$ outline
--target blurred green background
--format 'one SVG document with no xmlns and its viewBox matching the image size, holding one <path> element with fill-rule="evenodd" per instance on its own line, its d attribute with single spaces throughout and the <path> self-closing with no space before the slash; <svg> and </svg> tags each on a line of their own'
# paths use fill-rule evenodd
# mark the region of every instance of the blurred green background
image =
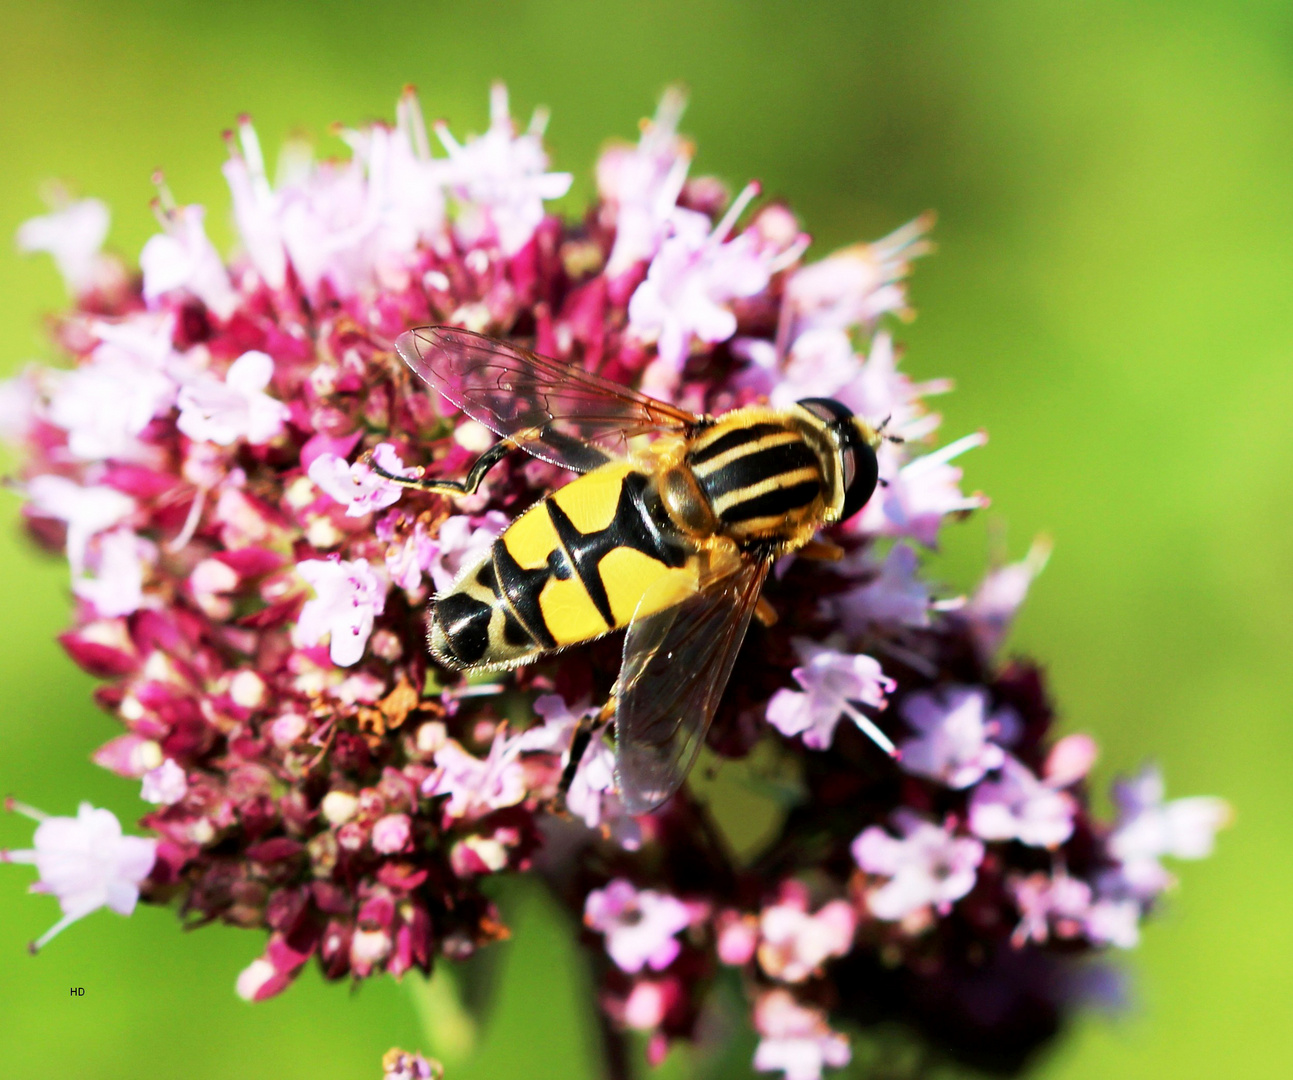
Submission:
<svg viewBox="0 0 1293 1080">
<path fill-rule="evenodd" d="M 230 242 L 219 132 L 247 110 L 270 148 L 291 132 L 391 115 L 401 85 L 417 83 L 429 116 L 445 116 L 459 135 L 484 128 L 489 80 L 507 79 L 518 114 L 549 104 L 554 162 L 580 177 L 570 207 L 590 193 L 593 158 L 607 136 L 631 137 L 667 82 L 684 80 L 693 95 L 683 128 L 699 141 L 697 168 L 739 184 L 752 175 L 793 201 L 823 252 L 856 238 L 874 238 L 930 206 L 939 210 L 938 256 L 920 263 L 913 284 L 920 320 L 900 332 L 917 376 L 954 375 L 959 390 L 941 402 L 947 438 L 984 426 L 993 441 L 966 459 L 967 485 L 992 495 L 993 508 L 952 532 L 938 569 L 950 583 L 970 585 L 1001 522 L 1015 557 L 1044 529 L 1057 547 L 1012 640 L 1048 663 L 1067 727 L 1093 730 L 1102 744 L 1101 780 L 1158 758 L 1172 794 L 1221 793 L 1239 812 L 1211 862 L 1179 866 L 1182 884 L 1128 962 L 1135 988 L 1124 1016 L 1087 1016 L 1036 1065 L 1044 1078 L 1288 1077 L 1293 1054 L 1293 807 L 1290 661 L 1293 654 L 1293 5 L 1271 2 L 745 3 L 710 0 L 622 5 L 587 2 L 438 4 L 43 2 L 0 6 L 0 237 L 42 209 L 37 189 L 62 177 L 113 206 L 112 245 L 133 260 L 152 229 L 150 171 L 162 165 L 178 199 L 207 204 L 218 244 Z M 233 997 L 233 977 L 261 948 L 260 936 L 217 928 L 183 936 L 170 911 L 141 909 L 129 921 L 98 912 L 32 960 L 23 947 L 57 917 L 52 900 L 23 896 L 29 870 L 0 867 L 0 1077 L 375 1079 L 386 1046 L 426 1046 L 408 988 L 376 982 L 353 994 L 308 975 L 282 998 L 251 1008 Z M 34 555 L 13 527 L 17 500 L 6 496 L 1 544 L 0 790 L 61 814 L 86 797 L 132 820 L 143 810 L 134 788 L 90 765 L 87 753 L 117 730 L 53 640 L 66 619 L 66 566 Z M 459 1078 L 596 1076 L 591 1022 L 568 934 L 534 892 L 504 895 L 519 933 L 498 951 L 506 972 L 499 1005 Z M 8 251 L 0 255 L 0 371 L 48 354 L 41 315 L 64 302 L 53 265 Z M 0 819 L 0 846 L 26 846 L 29 824 Z"/>
</svg>

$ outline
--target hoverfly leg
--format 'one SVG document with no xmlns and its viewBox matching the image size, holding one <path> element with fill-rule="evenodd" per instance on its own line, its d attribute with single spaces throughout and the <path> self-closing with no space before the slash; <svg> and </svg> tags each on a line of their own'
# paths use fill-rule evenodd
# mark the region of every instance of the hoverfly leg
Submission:
<svg viewBox="0 0 1293 1080">
<path fill-rule="evenodd" d="M 426 492 L 471 495 L 477 490 L 488 471 L 517 446 L 505 441 L 494 444 L 477 459 L 463 481 L 443 479 L 430 480 L 397 476 L 386 471 L 372 461 L 370 452 L 366 452 L 360 459 L 373 473 L 402 487 Z"/>
<path fill-rule="evenodd" d="M 844 548 L 827 539 L 820 537 L 814 537 L 798 550 L 797 554 L 802 557 L 810 559 L 826 561 L 838 561 L 843 558 L 846 553 Z"/>
<path fill-rule="evenodd" d="M 616 695 L 612 693 L 601 710 L 593 716 L 585 716 L 580 719 L 571 741 L 569 755 L 562 774 L 558 788 L 559 801 L 564 804 L 583 758 L 592 739 L 614 717 L 617 701 Z"/>
<path fill-rule="evenodd" d="M 765 597 L 761 596 L 757 600 L 754 612 L 754 617 L 763 627 L 770 627 L 778 621 L 778 615 L 772 604 Z"/>
</svg>

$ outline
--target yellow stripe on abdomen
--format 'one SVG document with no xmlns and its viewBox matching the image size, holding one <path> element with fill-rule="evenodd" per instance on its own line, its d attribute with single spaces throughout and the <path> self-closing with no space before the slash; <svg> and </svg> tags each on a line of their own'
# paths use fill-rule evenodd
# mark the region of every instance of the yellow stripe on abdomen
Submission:
<svg viewBox="0 0 1293 1080">
<path fill-rule="evenodd" d="M 590 534 L 606 529 L 615 518 L 625 477 L 638 470 L 629 463 L 615 463 L 598 468 L 559 489 L 549 497 L 567 516 L 575 528 L 582 534 Z"/>
<path fill-rule="evenodd" d="M 646 615 L 681 602 L 697 590 L 698 577 L 694 567 L 671 569 L 661 562 L 639 551 L 626 547 L 617 547 L 606 554 L 599 563 L 598 571 L 607 593 L 616 626 L 627 626 L 649 589 L 652 593 L 650 601 L 639 614 Z"/>
<path fill-rule="evenodd" d="M 545 504 L 541 501 L 513 521 L 504 532 L 501 538 L 508 552 L 521 568 L 529 570 L 539 569 L 547 564 L 552 551 L 559 546 L 559 541 Z"/>
<path fill-rule="evenodd" d="M 606 633 L 609 629 L 578 577 L 562 580 L 551 578 L 544 585 L 538 600 L 540 611 L 549 632 L 559 645 L 568 645 L 584 641 Z"/>
</svg>

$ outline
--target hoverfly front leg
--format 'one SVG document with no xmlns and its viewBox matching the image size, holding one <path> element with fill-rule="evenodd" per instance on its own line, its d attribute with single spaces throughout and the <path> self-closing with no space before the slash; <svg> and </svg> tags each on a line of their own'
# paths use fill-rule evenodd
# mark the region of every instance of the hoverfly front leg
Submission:
<svg viewBox="0 0 1293 1080">
<path fill-rule="evenodd" d="M 378 476 L 402 487 L 426 492 L 468 495 L 475 493 L 489 470 L 517 447 L 510 442 L 504 441 L 493 445 L 476 460 L 463 481 L 441 479 L 433 480 L 402 477 L 389 473 L 371 460 L 371 451 L 365 453 L 359 460 Z"/>
</svg>

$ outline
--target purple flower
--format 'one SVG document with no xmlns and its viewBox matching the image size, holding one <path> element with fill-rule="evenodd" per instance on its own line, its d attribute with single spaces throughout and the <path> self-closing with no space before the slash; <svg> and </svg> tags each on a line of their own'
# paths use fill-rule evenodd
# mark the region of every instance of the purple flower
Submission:
<svg viewBox="0 0 1293 1080">
<path fill-rule="evenodd" d="M 205 372 L 179 389 L 178 401 L 180 413 L 177 423 L 179 430 L 193 439 L 228 446 L 242 439 L 253 445 L 265 444 L 280 433 L 289 415 L 286 405 L 264 392 L 273 375 L 273 360 L 261 351 L 246 352 L 230 366 L 223 381 Z"/>
<path fill-rule="evenodd" d="M 893 690 L 896 684 L 884 675 L 877 661 L 867 655 L 850 655 L 820 646 L 808 639 L 799 638 L 792 642 L 804 663 L 791 672 L 802 691 L 779 689 L 768 702 L 766 719 L 787 738 L 802 734 L 804 745 L 819 750 L 830 748 L 839 719 L 846 715 L 890 754 L 894 753 L 893 744 L 853 702 L 858 702 L 880 710 L 886 706 L 885 695 Z"/>
<path fill-rule="evenodd" d="M 902 281 L 909 274 L 911 260 L 929 252 L 932 247 L 925 235 L 933 223 L 933 215 L 923 215 L 873 244 L 856 244 L 840 250 L 825 258 L 796 270 L 787 284 L 787 308 L 798 331 L 810 328 L 846 329 L 873 323 L 886 313 L 906 314 L 906 293 Z"/>
<path fill-rule="evenodd" d="M 152 237 L 146 242 L 140 256 L 140 266 L 143 277 L 143 297 L 151 306 L 172 292 L 181 292 L 197 298 L 220 319 L 228 318 L 237 306 L 238 298 L 220 256 L 206 235 L 204 224 L 205 212 L 204 207 L 193 205 L 170 210 L 162 215 L 163 232 Z"/>
<path fill-rule="evenodd" d="M 451 740 L 435 752 L 435 761 L 438 771 L 428 777 L 423 786 L 423 793 L 429 796 L 450 795 L 443 812 L 450 818 L 470 818 L 519 803 L 528 795 L 524 771 L 519 755 L 522 745 L 517 738 L 508 738 L 504 729 L 500 727 L 493 739 L 489 753 L 483 761 L 476 757 Z"/>
<path fill-rule="evenodd" d="M 1036 873 L 1010 881 L 1010 889 L 1020 913 L 1020 921 L 1011 938 L 1012 944 L 1021 948 L 1029 941 L 1044 945 L 1052 935 L 1064 939 L 1076 938 L 1085 930 L 1091 909 L 1092 889 L 1086 882 L 1070 876 L 1061 869 L 1053 875 Z"/>
<path fill-rule="evenodd" d="M 986 445 L 986 433 L 976 432 L 906 464 L 889 481 L 888 487 L 880 488 L 854 520 L 854 531 L 881 536 L 910 537 L 929 547 L 935 547 L 943 520 L 947 515 L 984 507 L 989 503 L 981 495 L 965 496 L 960 491 L 961 470 L 949 464 L 950 460 L 969 449 Z"/>
<path fill-rule="evenodd" d="M 60 374 L 48 404 L 49 420 L 68 433 L 68 448 L 75 457 L 91 462 L 110 458 L 130 460 L 140 453 L 138 438 L 155 416 L 167 412 L 175 402 L 177 388 L 173 373 L 176 358 L 172 347 L 173 319 L 168 315 L 138 318 L 119 325 L 96 323 L 93 328 L 100 341 L 86 363 L 70 372 Z"/>
<path fill-rule="evenodd" d="M 909 442 L 925 439 L 934 433 L 942 419 L 925 409 L 924 398 L 948 392 L 952 387 L 951 381 L 944 379 L 916 383 L 897 368 L 898 354 L 890 333 L 881 331 L 876 333 L 866 360 L 853 380 L 840 390 L 840 399 L 857 414 L 878 423 L 888 420 L 885 431 L 900 436 Z M 881 448 L 882 455 L 892 448 L 891 443 Z"/>
<path fill-rule="evenodd" d="M 863 636 L 878 627 L 927 627 L 930 623 L 931 601 L 928 584 L 917 577 L 920 566 L 916 552 L 908 544 L 898 543 L 892 547 L 878 568 L 868 555 L 839 566 L 842 572 L 866 574 L 871 578 L 867 582 L 830 598 L 825 605 L 830 616 L 838 620 L 850 637 Z"/>
<path fill-rule="evenodd" d="M 105 617 L 128 615 L 145 605 L 144 583 L 147 570 L 155 564 L 157 557 L 157 545 L 127 529 L 117 529 L 100 535 L 91 543 L 86 565 L 93 575 L 76 577 L 72 583 L 73 592 L 81 599 L 93 605 L 98 614 Z"/>
<path fill-rule="evenodd" d="M 316 594 L 301 610 L 293 637 L 296 644 L 306 646 L 316 644 L 326 636 L 330 636 L 330 655 L 333 663 L 342 667 L 354 665 L 362 656 L 377 615 L 385 609 L 385 589 L 369 563 L 362 559 L 343 561 L 334 555 L 327 559 L 304 561 L 296 564 L 296 570 Z"/>
<path fill-rule="evenodd" d="M 686 104 L 685 95 L 675 87 L 665 92 L 653 121 L 644 123 L 637 147 L 616 145 L 605 150 L 597 162 L 597 186 L 615 231 L 615 240 L 606 267 L 606 275 L 613 280 L 639 262 L 653 259 L 665 236 L 690 165 L 692 150 L 689 144 L 677 135 L 677 127 Z"/>
<path fill-rule="evenodd" d="M 620 969 L 631 974 L 641 971 L 644 966 L 660 972 L 679 955 L 680 945 L 675 936 L 690 925 L 692 917 L 687 906 L 671 895 L 651 890 L 638 890 L 627 880 L 618 878 L 609 882 L 605 888 L 590 891 L 585 902 L 584 921 L 592 929 L 604 934 L 607 953 Z"/>
<path fill-rule="evenodd" d="M 1032 582 L 1045 566 L 1049 558 L 1051 545 L 1047 538 L 1038 538 L 1022 561 L 993 568 L 984 578 L 969 601 L 957 614 L 968 624 L 980 657 L 986 664 L 997 653 L 1008 632 L 1016 614 L 1026 597 Z"/>
<path fill-rule="evenodd" d="M 113 488 L 104 485 L 82 486 L 57 474 L 45 474 L 33 478 L 27 485 L 31 513 L 36 516 L 47 517 L 64 522 L 67 527 L 66 552 L 74 578 L 79 577 L 85 569 L 89 544 L 93 538 L 120 524 L 137 509 L 135 500 Z"/>
<path fill-rule="evenodd" d="M 819 1080 L 825 1067 L 842 1068 L 851 1061 L 851 1052 L 847 1038 L 830 1028 L 821 1009 L 803 1006 L 786 990 L 778 988 L 762 992 L 756 1004 L 754 1012 L 755 1027 L 760 1036 L 753 1063 L 757 1071 L 782 1071 L 786 1080 Z"/>
<path fill-rule="evenodd" d="M 427 543 L 425 569 L 430 573 L 437 592 L 446 592 L 451 588 L 459 573 L 466 567 L 474 564 L 487 551 L 509 523 L 508 517 L 498 511 L 490 511 L 479 517 L 463 515 L 451 517 L 441 523 L 437 537 Z"/>
<path fill-rule="evenodd" d="M 310 478 L 319 488 L 336 501 L 346 506 L 346 517 L 360 517 L 398 502 L 404 491 L 400 486 L 378 475 L 364 462 L 349 463 L 342 457 L 326 450 L 311 462 L 307 471 Z M 372 459 L 379 467 L 392 474 L 408 478 L 417 477 L 417 469 L 405 466 L 391 443 L 380 443 L 373 449 Z"/>
<path fill-rule="evenodd" d="M 750 230 L 727 240 L 740 214 L 758 192 L 752 184 L 737 197 L 722 220 L 714 227 L 704 214 L 678 208 L 671 217 L 672 234 L 663 242 L 649 266 L 647 276 L 631 297 L 628 312 L 631 329 L 645 339 L 656 341 L 658 353 L 658 388 L 666 393 L 675 383 L 689 354 L 693 338 L 710 344 L 727 340 L 736 332 L 737 319 L 728 306 L 733 300 L 754 295 L 767 286 L 775 259 Z"/>
<path fill-rule="evenodd" d="M 1053 848 L 1063 843 L 1071 836 L 1077 804 L 1073 796 L 1051 781 L 1039 780 L 1023 763 L 1006 754 L 997 780 L 984 780 L 972 793 L 969 808 L 969 827 L 976 836 L 989 841 L 1017 840 L 1031 846 Z"/>
<path fill-rule="evenodd" d="M 32 952 L 39 950 L 63 929 L 99 908 L 105 906 L 121 915 L 131 915 L 140 896 L 140 885 L 152 870 L 156 855 L 155 839 L 123 835 L 118 819 L 109 811 L 81 802 L 76 818 L 48 816 L 11 800 L 9 807 L 39 822 L 31 849 L 0 852 L 0 861 L 35 864 L 40 878 L 31 891 L 53 894 L 58 900 L 64 916 L 31 946 Z"/>
<path fill-rule="evenodd" d="M 893 814 L 892 823 L 901 834 L 899 839 L 877 826 L 868 827 L 853 842 L 851 849 L 856 864 L 865 872 L 890 878 L 889 882 L 868 891 L 866 899 L 870 910 L 879 920 L 898 921 L 929 906 L 945 914 L 954 902 L 967 894 L 974 886 L 985 849 L 982 843 L 972 838 L 956 836 L 948 829 L 921 819 L 910 811 L 900 810 Z"/>
<path fill-rule="evenodd" d="M 1133 778 L 1115 783 L 1114 798 L 1119 810 L 1118 824 L 1109 840 L 1109 852 L 1121 862 L 1121 874 L 1132 894 L 1141 899 L 1152 898 L 1172 883 L 1172 877 L 1159 861 L 1164 856 L 1187 859 L 1199 859 L 1211 854 L 1216 832 L 1230 821 L 1232 811 L 1224 800 L 1212 797 L 1193 797 L 1164 802 L 1165 789 L 1161 773 L 1156 766 L 1149 765 Z"/>
<path fill-rule="evenodd" d="M 807 330 L 795 339 L 778 381 L 769 396 L 770 405 L 777 408 L 786 408 L 805 397 L 828 397 L 841 398 L 841 392 L 859 378 L 863 365 L 855 353 L 849 335 L 841 329 L 820 328 Z"/>
<path fill-rule="evenodd" d="M 977 783 L 987 772 L 1002 767 L 1005 755 L 1000 745 L 990 740 L 999 736 L 1004 729 L 1013 732 L 1019 722 L 1003 710 L 989 718 L 989 699 L 986 691 L 979 687 L 951 686 L 940 691 L 912 694 L 902 700 L 901 714 L 920 735 L 901 744 L 901 764 L 906 771 L 937 780 L 951 788 L 962 789 Z"/>
<path fill-rule="evenodd" d="M 508 94 L 505 85 L 497 83 L 491 88 L 490 105 L 491 125 L 486 133 L 462 145 L 450 135 L 446 125 L 437 124 L 434 130 L 449 155 L 448 173 L 450 184 L 462 202 L 465 213 L 457 222 L 458 230 L 470 244 L 489 238 L 495 240 L 506 257 L 517 253 L 531 238 L 544 217 L 543 201 L 565 196 L 574 178 L 568 173 L 546 173 L 547 157 L 542 146 L 542 135 L 547 123 L 547 112 L 537 109 L 526 132 L 518 135 L 509 111 Z"/>
<path fill-rule="evenodd" d="M 187 778 L 184 769 L 171 758 L 166 758 L 161 764 L 145 773 L 140 797 L 147 802 L 168 806 L 180 802 L 185 796 L 188 790 Z"/>
<path fill-rule="evenodd" d="M 51 255 L 71 294 L 75 296 L 89 292 L 97 283 L 101 273 L 101 249 L 109 231 L 110 217 L 108 207 L 98 199 L 88 198 L 68 203 L 43 216 L 30 219 L 22 224 L 17 233 L 17 246 L 25 253 L 43 252 Z"/>
<path fill-rule="evenodd" d="M 760 967 L 769 977 L 790 983 L 803 982 L 820 969 L 829 958 L 846 955 L 852 946 L 856 923 L 852 907 L 844 900 L 830 901 L 813 914 L 807 910 L 807 896 L 793 889 L 781 902 L 764 908 L 759 919 L 760 940 L 757 951 Z"/>
</svg>

